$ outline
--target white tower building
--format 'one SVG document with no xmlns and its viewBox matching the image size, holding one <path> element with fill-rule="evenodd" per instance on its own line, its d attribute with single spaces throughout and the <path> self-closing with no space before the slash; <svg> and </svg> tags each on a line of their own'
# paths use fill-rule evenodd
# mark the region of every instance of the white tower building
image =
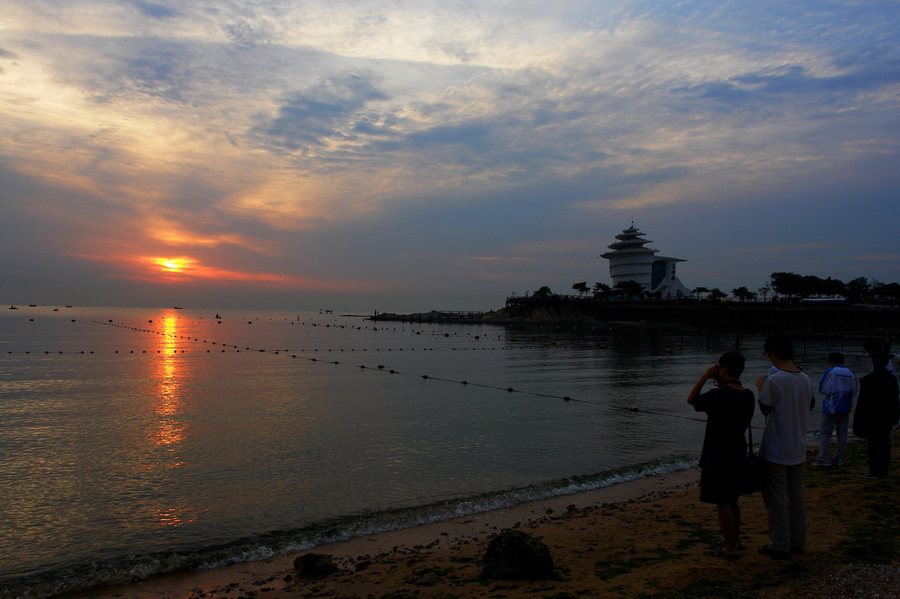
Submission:
<svg viewBox="0 0 900 599">
<path fill-rule="evenodd" d="M 690 292 L 676 276 L 676 263 L 685 261 L 677 258 L 656 256 L 659 250 L 643 247 L 652 241 L 642 238 L 645 234 L 637 229 L 632 222 L 631 226 L 616 237 L 617 241 L 607 246 L 613 251 L 604 253 L 601 257 L 609 260 L 610 275 L 614 286 L 624 281 L 630 280 L 639 283 L 647 293 L 657 294 L 664 299 L 671 299 L 690 296 Z"/>
</svg>

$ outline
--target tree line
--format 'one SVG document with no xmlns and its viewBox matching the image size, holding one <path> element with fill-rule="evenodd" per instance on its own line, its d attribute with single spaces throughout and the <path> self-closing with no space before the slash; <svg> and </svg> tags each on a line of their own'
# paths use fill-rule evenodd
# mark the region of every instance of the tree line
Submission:
<svg viewBox="0 0 900 599">
<path fill-rule="evenodd" d="M 875 302 L 895 303 L 900 301 L 900 282 L 885 283 L 874 279 L 870 280 L 864 277 L 859 277 L 846 282 L 829 277 L 823 279 L 813 275 L 801 275 L 791 272 L 772 272 L 767 284 L 754 291 L 745 286 L 738 287 L 731 290 L 732 297 L 739 301 L 754 301 L 760 299 L 767 302 L 771 294 L 771 299 L 776 301 L 809 298 L 842 298 L 852 303 Z M 601 299 L 613 297 L 642 298 L 648 295 L 637 281 L 622 281 L 614 287 L 601 282 L 596 282 L 591 289 L 585 280 L 571 286 L 582 298 L 592 291 L 593 297 Z M 691 290 L 694 298 L 699 300 L 720 301 L 728 297 L 727 293 L 718 288 L 709 288 L 700 286 Z M 533 293 L 531 297 L 544 298 L 558 296 L 548 286 L 543 286 Z"/>
</svg>

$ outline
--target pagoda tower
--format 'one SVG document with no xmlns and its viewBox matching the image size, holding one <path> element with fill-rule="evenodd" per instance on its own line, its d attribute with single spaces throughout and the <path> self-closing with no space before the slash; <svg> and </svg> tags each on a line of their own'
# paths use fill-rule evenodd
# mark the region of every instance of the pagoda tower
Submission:
<svg viewBox="0 0 900 599">
<path fill-rule="evenodd" d="M 675 264 L 685 260 L 676 258 L 656 256 L 659 250 L 644 246 L 653 242 L 644 238 L 645 233 L 636 228 L 632 221 L 631 226 L 616 236 L 617 241 L 607 246 L 611 251 L 600 255 L 609 261 L 609 271 L 614 287 L 624 281 L 636 281 L 648 293 L 658 294 L 663 300 L 690 296 L 690 291 L 675 277 Z"/>
</svg>

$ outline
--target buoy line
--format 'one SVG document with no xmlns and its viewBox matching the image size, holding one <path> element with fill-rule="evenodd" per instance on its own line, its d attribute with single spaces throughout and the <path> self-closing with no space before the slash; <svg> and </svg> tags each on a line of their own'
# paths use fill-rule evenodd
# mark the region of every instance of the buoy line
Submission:
<svg viewBox="0 0 900 599">
<path fill-rule="evenodd" d="M 393 375 L 414 376 L 418 378 L 465 386 L 496 390 L 536 397 L 560 400 L 591 405 L 602 410 L 626 411 L 631 413 L 665 417 L 673 417 L 700 422 L 706 422 L 700 419 L 673 413 L 663 413 L 641 409 L 637 407 L 628 408 L 603 404 L 596 401 L 573 398 L 569 396 L 529 391 L 510 387 L 505 387 L 423 374 L 413 374 L 387 368 L 383 365 L 372 366 L 358 365 L 357 368 Z M 97 324 L 138 332 L 147 333 L 206 344 L 221 345 L 223 354 L 227 350 L 223 348 L 233 348 L 238 354 L 241 350 L 238 345 L 226 344 L 162 331 L 110 322 L 92 321 Z M 292 351 L 288 348 L 267 349 L 245 346 L 243 351 L 279 355 L 283 353 L 293 359 L 302 359 L 310 362 L 337 365 L 342 365 L 340 361 L 304 356 L 297 353 L 319 353 L 320 349 L 301 349 Z M 344 349 L 336 350 L 321 350 L 321 353 L 344 352 Z M 452 351 L 466 351 L 468 348 L 448 348 Z M 190 353 L 182 350 L 173 350 L 173 354 Z M 471 348 L 475 351 L 486 351 L 488 348 Z M 96 352 L 81 350 L 81 354 L 93 354 Z M 432 348 L 426 348 L 419 351 L 437 351 Z M 519 349 L 515 347 L 507 346 L 500 349 Z M 155 354 L 164 354 L 163 350 L 156 350 Z M 366 348 L 358 351 L 364 353 L 370 351 Z M 148 350 L 140 350 L 140 354 L 147 354 Z M 551 343 L 551 348 L 556 349 L 556 343 Z M 135 350 L 131 350 L 128 354 L 136 354 Z M 79 353 L 78 350 L 64 353 Z M 391 353 L 392 349 L 388 349 L 385 353 Z M 45 350 L 44 355 L 52 353 Z M 208 348 L 206 353 L 213 353 Z M 148 352 L 155 355 L 152 349 Z M 607 347 L 603 343 L 602 350 Z M 115 354 L 121 353 L 116 349 Z M 379 352 L 381 347 L 374 351 Z M 357 351 L 351 348 L 351 352 Z"/>
<path fill-rule="evenodd" d="M 536 397 L 540 397 L 591 404 L 604 407 L 600 404 L 586 400 L 574 399 L 569 396 L 535 392 L 518 389 L 511 387 L 503 387 L 473 382 L 466 380 L 461 381 L 447 378 L 427 375 L 413 375 L 392 369 L 386 369 L 384 365 L 379 365 L 375 367 L 359 365 L 360 370 L 372 370 L 389 374 L 397 374 L 411 376 L 416 376 L 425 380 L 432 380 L 481 388 L 499 390 L 509 393 L 517 393 Z M 301 359 L 313 362 L 322 362 L 327 364 L 340 365 L 339 361 L 324 360 L 317 357 L 311 357 L 290 353 L 290 349 L 282 349 L 270 350 L 245 347 L 247 351 L 269 352 L 279 355 L 282 351 L 293 359 Z M 188 336 L 186 337 L 154 330 L 106 322 L 94 321 L 95 323 L 107 326 L 115 326 L 124 329 L 161 335 L 167 335 L 173 338 L 179 338 L 196 341 L 202 341 Z M 309 351 L 319 352 L 315 350 L 299 350 L 300 354 Z M 238 347 L 234 345 L 222 344 L 226 347 Z M 202 340 L 204 344 L 209 340 Z M 213 346 L 218 342 L 212 342 Z M 328 353 L 333 351 L 329 348 Z"/>
</svg>

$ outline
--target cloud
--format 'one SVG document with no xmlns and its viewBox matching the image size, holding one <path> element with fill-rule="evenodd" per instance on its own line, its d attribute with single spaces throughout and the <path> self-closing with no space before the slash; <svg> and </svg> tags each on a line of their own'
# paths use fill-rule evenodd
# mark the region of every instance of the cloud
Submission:
<svg viewBox="0 0 900 599">
<path fill-rule="evenodd" d="M 848 107 L 859 95 L 890 85 L 900 83 L 900 62 L 889 58 L 880 64 L 852 65 L 860 68 L 839 75 L 825 76 L 815 76 L 809 68 L 799 65 L 785 65 L 768 72 L 753 72 L 735 75 L 726 80 L 705 82 L 694 86 L 672 89 L 676 93 L 685 95 L 695 100 L 709 100 L 719 105 L 722 110 L 738 110 L 752 106 L 757 108 L 770 110 L 773 101 L 780 102 L 798 101 L 807 106 L 814 105 L 818 110 Z"/>
<path fill-rule="evenodd" d="M 327 146 L 333 139 L 336 143 L 353 142 L 359 112 L 372 102 L 388 98 L 373 84 L 370 74 L 346 74 L 328 78 L 310 89 L 293 92 L 284 99 L 275 116 L 264 120 L 251 131 L 265 147 L 285 149 L 291 151 L 302 150 L 306 151 Z"/>
<path fill-rule="evenodd" d="M 158 19 L 170 19 L 175 17 L 179 14 L 176 10 L 168 6 L 161 4 L 139 0 L 129 0 L 129 3 L 139 10 L 142 15 Z"/>
<path fill-rule="evenodd" d="M 723 287 L 754 284 L 729 278 L 762 278 L 773 270 L 864 267 L 860 257 L 897 254 L 891 223 L 897 185 L 900 19 L 894 2 L 743 2 L 702 0 L 680 4 L 643 2 L 494 2 L 339 0 L 156 1 L 152 0 L 0 1 L 4 24 L 0 79 L 0 165 L 3 177 L 4 233 L 34 255 L 32 272 L 58 274 L 62 261 L 73 273 L 87 263 L 126 276 L 137 263 L 99 262 L 98 256 L 191 258 L 239 286 L 239 272 L 341 284 L 377 280 L 401 297 L 485 295 L 549 284 L 555 288 L 606 276 L 597 255 L 633 217 L 665 253 L 690 259 L 678 271 L 719 280 Z M 883 280 L 891 261 L 865 259 Z M 728 261 L 742 257 L 741 273 Z"/>
</svg>

